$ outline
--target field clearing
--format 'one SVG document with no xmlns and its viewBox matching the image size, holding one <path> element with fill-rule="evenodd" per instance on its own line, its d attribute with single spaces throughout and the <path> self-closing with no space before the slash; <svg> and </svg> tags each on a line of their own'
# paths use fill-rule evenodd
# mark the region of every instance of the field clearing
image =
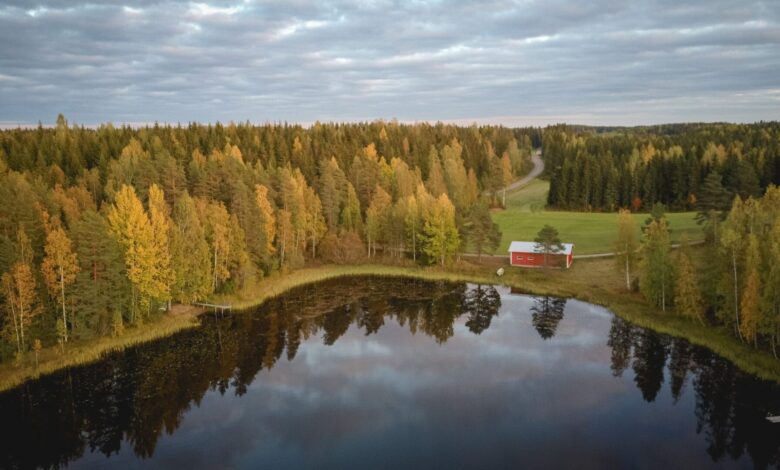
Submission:
<svg viewBox="0 0 780 470">
<path fill-rule="evenodd" d="M 507 208 L 493 213 L 493 219 L 499 226 L 502 232 L 502 240 L 495 254 L 505 254 L 510 242 L 514 240 L 531 241 L 545 224 L 551 225 L 559 231 L 562 241 L 575 244 L 574 255 L 611 252 L 617 233 L 617 213 L 594 213 L 544 210 L 549 182 L 541 180 L 535 180 L 524 188 L 507 195 Z M 678 241 L 685 232 L 690 240 L 697 240 L 703 238 L 701 229 L 694 220 L 695 212 L 667 213 L 673 241 Z M 647 213 L 632 214 L 637 226 L 637 233 L 641 234 L 641 227 L 648 217 Z"/>
</svg>

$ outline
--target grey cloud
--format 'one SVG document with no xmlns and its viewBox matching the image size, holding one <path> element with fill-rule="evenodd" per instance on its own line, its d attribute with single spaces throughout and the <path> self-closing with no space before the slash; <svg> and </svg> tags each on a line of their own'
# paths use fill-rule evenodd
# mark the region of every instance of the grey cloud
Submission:
<svg viewBox="0 0 780 470">
<path fill-rule="evenodd" d="M 273 121 L 356 120 L 393 117 L 403 120 L 451 120 L 541 124 L 551 121 L 626 124 L 695 120 L 749 121 L 780 118 L 780 6 L 777 2 L 683 1 L 658 0 L 636 3 L 618 1 L 438 2 L 352 2 L 256 1 L 215 2 L 143 1 L 127 2 L 29 1 L 11 0 L 0 7 L 0 122 L 51 122 L 59 111 L 81 123 L 171 121 Z"/>
</svg>

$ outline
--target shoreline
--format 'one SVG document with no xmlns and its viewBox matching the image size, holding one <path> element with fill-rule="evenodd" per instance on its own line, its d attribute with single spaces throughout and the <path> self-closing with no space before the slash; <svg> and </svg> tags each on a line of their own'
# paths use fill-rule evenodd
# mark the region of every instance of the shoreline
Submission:
<svg viewBox="0 0 780 470">
<path fill-rule="evenodd" d="M 462 282 L 503 285 L 517 289 L 530 295 L 548 295 L 571 298 L 605 307 L 614 314 L 640 327 L 647 328 L 659 333 L 683 338 L 694 344 L 705 347 L 736 365 L 742 371 L 780 383 L 780 362 L 767 351 L 756 350 L 738 340 L 722 327 L 704 326 L 671 313 L 662 314 L 646 303 L 640 294 L 627 291 L 620 287 L 620 273 L 615 273 L 611 260 L 597 259 L 579 261 L 569 270 L 534 270 L 508 269 L 503 277 L 496 276 L 495 271 L 504 261 L 485 259 L 479 264 L 461 263 L 449 269 L 403 265 L 375 264 L 310 266 L 285 274 L 277 273 L 261 280 L 258 284 L 235 295 L 213 297 L 218 301 L 231 303 L 234 310 L 246 310 L 257 306 L 296 287 L 336 278 L 354 276 L 411 277 L 424 280 Z M 204 310 L 178 305 L 179 313 L 161 315 L 143 325 L 130 328 L 121 336 L 76 341 L 68 344 L 66 356 L 62 356 L 56 347 L 46 348 L 39 353 L 39 366 L 35 367 L 34 353 L 28 353 L 20 365 L 12 361 L 0 366 L 0 393 L 9 390 L 24 383 L 69 367 L 84 365 L 100 360 L 106 354 L 167 337 L 179 332 L 199 325 L 198 317 Z"/>
</svg>

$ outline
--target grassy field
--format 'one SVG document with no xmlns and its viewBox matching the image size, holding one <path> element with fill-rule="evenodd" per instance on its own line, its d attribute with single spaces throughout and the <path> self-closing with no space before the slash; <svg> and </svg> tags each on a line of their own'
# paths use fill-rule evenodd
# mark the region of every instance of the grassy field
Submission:
<svg viewBox="0 0 780 470">
<path fill-rule="evenodd" d="M 527 186 L 507 195 L 507 209 L 493 212 L 493 218 L 502 231 L 502 240 L 496 253 L 505 254 L 511 240 L 531 241 L 546 223 L 558 229 L 563 241 L 575 244 L 574 255 L 611 252 L 617 229 L 617 213 L 598 213 L 555 211 L 544 210 L 549 183 L 542 180 L 535 180 Z M 695 240 L 703 238 L 700 227 L 695 223 L 693 212 L 667 214 L 674 241 L 678 240 L 683 233 L 687 233 L 689 240 Z M 637 233 L 649 215 L 639 213 L 633 215 L 637 225 Z"/>
</svg>

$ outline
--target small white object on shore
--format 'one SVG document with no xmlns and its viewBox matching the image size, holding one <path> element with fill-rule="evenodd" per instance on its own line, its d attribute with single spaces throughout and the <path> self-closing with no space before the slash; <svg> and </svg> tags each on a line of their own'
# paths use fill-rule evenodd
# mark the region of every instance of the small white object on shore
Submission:
<svg viewBox="0 0 780 470">
<path fill-rule="evenodd" d="M 496 273 L 499 277 L 503 275 L 505 271 L 503 267 L 500 267 L 496 272 Z"/>
</svg>

